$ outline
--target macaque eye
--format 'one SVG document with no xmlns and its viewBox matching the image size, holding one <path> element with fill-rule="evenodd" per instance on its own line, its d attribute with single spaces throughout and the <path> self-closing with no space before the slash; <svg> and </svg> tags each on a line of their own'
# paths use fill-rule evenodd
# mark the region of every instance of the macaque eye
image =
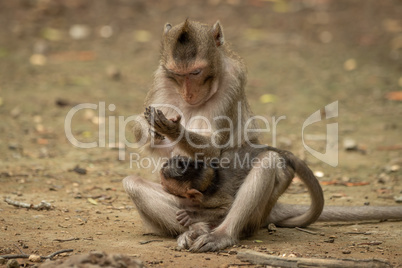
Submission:
<svg viewBox="0 0 402 268">
<path fill-rule="evenodd" d="M 197 75 L 200 74 L 202 70 L 201 69 L 197 69 L 193 71 L 189 74 L 193 75 Z"/>
</svg>

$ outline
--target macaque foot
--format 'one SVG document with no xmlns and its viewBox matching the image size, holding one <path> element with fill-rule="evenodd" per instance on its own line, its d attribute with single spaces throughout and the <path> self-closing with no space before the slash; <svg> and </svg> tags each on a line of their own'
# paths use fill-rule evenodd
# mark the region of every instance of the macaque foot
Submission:
<svg viewBox="0 0 402 268">
<path fill-rule="evenodd" d="M 192 224 L 193 224 L 193 222 L 187 210 L 178 210 L 176 213 L 176 218 L 182 226 L 188 227 L 189 226 Z"/>
<path fill-rule="evenodd" d="M 217 251 L 226 248 L 235 244 L 236 244 L 237 240 L 231 236 L 226 234 L 227 233 L 222 234 L 222 233 L 213 232 L 211 233 L 203 234 L 197 238 L 189 249 L 192 252 L 202 252 Z"/>
<path fill-rule="evenodd" d="M 145 118 L 154 131 L 156 133 L 160 136 L 167 135 L 165 136 L 175 137 L 180 135 L 181 131 L 181 126 L 180 121 L 181 117 L 179 115 L 175 118 L 170 120 L 166 118 L 162 111 L 154 108 L 155 107 L 149 106 L 144 113 Z"/>
<path fill-rule="evenodd" d="M 193 244 L 195 239 L 202 235 L 207 234 L 211 231 L 207 223 L 201 222 L 193 224 L 189 226 L 189 230 L 180 235 L 177 240 L 178 246 L 179 248 L 184 249 L 189 249 Z"/>
</svg>

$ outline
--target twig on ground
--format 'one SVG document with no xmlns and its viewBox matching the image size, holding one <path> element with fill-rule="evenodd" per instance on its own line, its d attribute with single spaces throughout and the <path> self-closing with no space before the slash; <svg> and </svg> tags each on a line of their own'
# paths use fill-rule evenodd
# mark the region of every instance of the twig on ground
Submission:
<svg viewBox="0 0 402 268">
<path fill-rule="evenodd" d="M 298 227 L 295 227 L 295 229 L 300 231 L 305 232 L 309 234 L 316 235 L 320 235 L 320 233 L 312 231 Z"/>
<path fill-rule="evenodd" d="M 344 234 L 359 235 L 361 234 L 366 235 L 370 235 L 373 233 L 367 232 L 345 232 Z"/>
<path fill-rule="evenodd" d="M 19 245 L 14 244 L 14 246 L 18 249 L 21 254 L 26 254 L 17 246 Z"/>
<path fill-rule="evenodd" d="M 36 205 L 26 203 L 13 200 L 9 198 L 5 198 L 4 201 L 10 205 L 12 205 L 16 207 L 32 209 L 38 210 L 42 210 L 44 209 L 48 210 L 52 209 L 52 205 L 49 203 L 45 201 L 41 201 L 40 204 Z"/>
<path fill-rule="evenodd" d="M 67 239 L 55 239 L 52 241 L 61 242 L 65 242 L 77 240 L 80 240 L 80 238 L 71 238 Z"/>
<path fill-rule="evenodd" d="M 163 242 L 163 240 L 150 240 L 146 241 L 141 241 L 139 242 L 141 245 L 146 244 L 153 242 Z"/>
<path fill-rule="evenodd" d="M 29 258 L 32 254 L 13 254 L 11 255 L 0 255 L 0 258 L 9 259 L 25 258 Z M 41 259 L 51 259 L 57 255 L 63 253 L 69 252 L 73 252 L 73 249 L 64 249 L 55 252 L 47 256 L 40 256 Z"/>
<path fill-rule="evenodd" d="M 144 233 L 141 235 L 146 236 L 160 236 L 158 234 L 154 233 Z"/>
<path fill-rule="evenodd" d="M 388 267 L 392 267 L 388 261 L 379 259 L 363 259 L 359 260 L 353 259 L 325 259 L 303 258 L 296 257 L 288 258 L 270 255 L 250 250 L 238 252 L 237 258 L 243 261 L 247 261 L 253 264 L 261 265 L 265 265 L 277 267 L 291 268 L 296 267 L 317 267 L 346 268 L 359 267 L 363 268 L 368 267 L 376 267 L 381 268 Z"/>
<path fill-rule="evenodd" d="M 58 251 L 57 251 L 47 256 L 43 257 L 41 255 L 41 258 L 46 259 L 51 259 L 57 255 L 62 253 L 73 252 L 73 249 L 66 249 Z"/>
</svg>

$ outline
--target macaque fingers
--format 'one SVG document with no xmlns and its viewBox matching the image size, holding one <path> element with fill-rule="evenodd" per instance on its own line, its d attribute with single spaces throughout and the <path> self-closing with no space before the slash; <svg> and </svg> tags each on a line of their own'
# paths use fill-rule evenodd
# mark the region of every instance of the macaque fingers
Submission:
<svg viewBox="0 0 402 268">
<path fill-rule="evenodd" d="M 161 125 L 163 126 L 157 116 L 155 116 L 155 110 L 154 108 L 150 106 L 151 107 L 147 107 L 144 113 L 144 116 L 151 128 L 149 128 L 149 132 L 154 139 L 159 140 L 163 140 L 165 139 L 164 135 L 163 135 L 160 133 L 163 128 Z"/>
<path fill-rule="evenodd" d="M 161 110 L 156 110 L 155 117 L 156 122 L 160 128 L 167 132 L 169 132 L 173 133 L 177 131 L 180 122 L 178 120 L 174 121 L 167 119 Z"/>
<path fill-rule="evenodd" d="M 183 210 L 178 210 L 176 213 L 177 219 L 180 220 L 186 217 L 190 217 L 189 216 L 186 210 L 182 209 Z"/>
<path fill-rule="evenodd" d="M 167 135 L 171 135 L 177 132 L 178 132 L 180 125 L 180 119 L 181 117 L 179 116 L 172 120 L 167 119 L 161 110 L 155 108 L 151 106 L 149 106 L 144 113 L 144 115 L 149 125 L 155 129 L 153 130 L 162 136 L 161 134 Z"/>
<path fill-rule="evenodd" d="M 190 216 L 189 215 L 186 210 L 178 210 L 176 214 L 176 218 L 181 225 L 187 227 L 191 225 L 192 224 L 192 220 Z"/>
<path fill-rule="evenodd" d="M 190 217 L 187 216 L 183 218 L 179 220 L 178 220 L 181 225 L 185 227 L 187 227 L 191 225 L 192 223 L 192 221 Z"/>
</svg>

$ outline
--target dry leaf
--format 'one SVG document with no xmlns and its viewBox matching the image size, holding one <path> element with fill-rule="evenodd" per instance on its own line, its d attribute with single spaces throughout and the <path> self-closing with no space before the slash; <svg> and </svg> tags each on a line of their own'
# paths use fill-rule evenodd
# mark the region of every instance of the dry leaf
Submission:
<svg viewBox="0 0 402 268">
<path fill-rule="evenodd" d="M 386 94 L 386 98 L 389 100 L 393 100 L 402 101 L 402 91 L 392 91 L 394 92 L 389 92 Z"/>
<path fill-rule="evenodd" d="M 88 198 L 87 200 L 89 200 L 87 201 L 94 205 L 97 205 L 99 203 L 97 201 L 92 198 Z"/>
</svg>

